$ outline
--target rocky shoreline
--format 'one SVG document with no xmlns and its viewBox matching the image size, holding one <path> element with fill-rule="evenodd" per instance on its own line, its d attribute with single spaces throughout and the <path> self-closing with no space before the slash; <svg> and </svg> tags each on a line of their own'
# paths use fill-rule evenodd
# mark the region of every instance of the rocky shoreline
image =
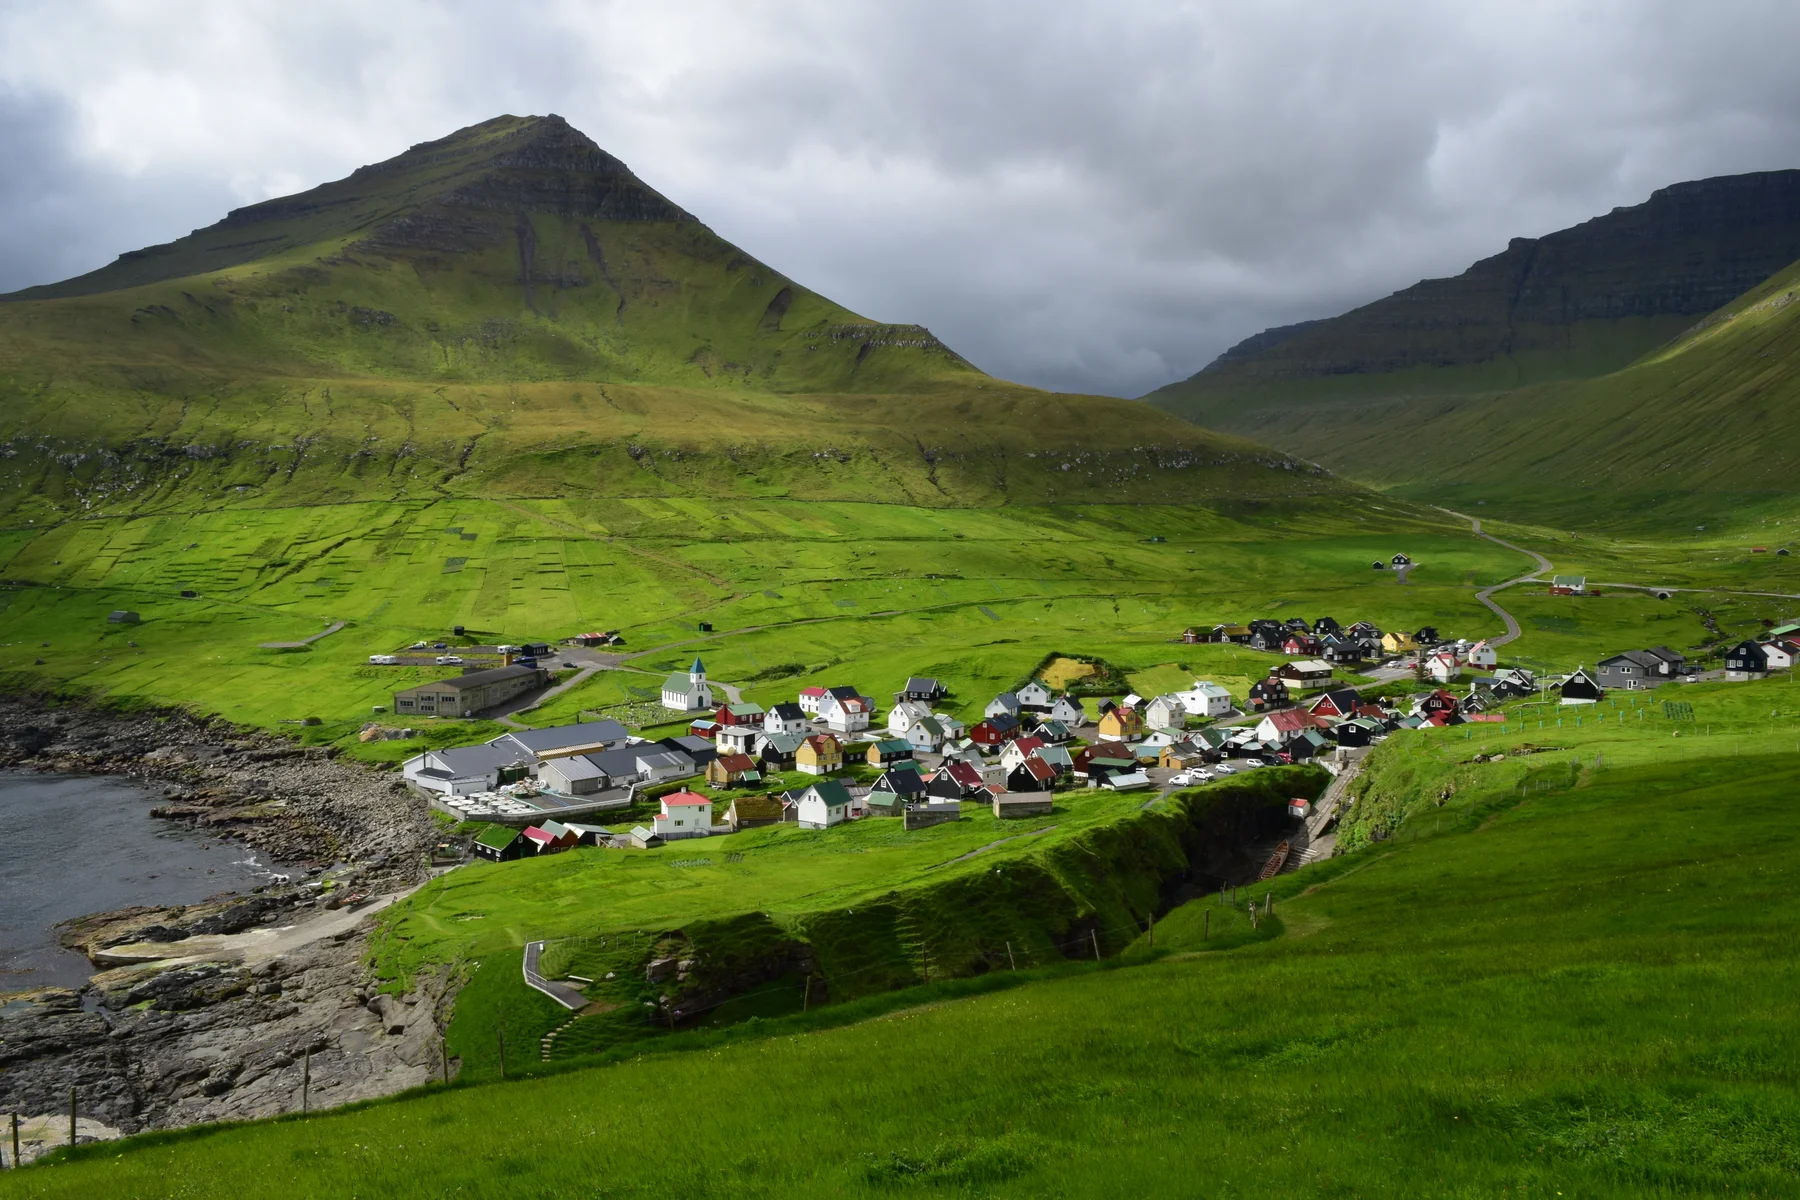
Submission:
<svg viewBox="0 0 1800 1200">
<path fill-rule="evenodd" d="M 398 895 L 423 881 L 436 832 L 425 803 L 394 776 L 310 747 L 173 710 L 119 712 L 0 696 L 0 768 L 119 776 L 162 785 L 165 802 L 152 813 L 239 840 L 285 862 L 305 865 L 307 878 L 186 906 L 139 908 L 82 917 L 59 928 L 63 942 L 104 968 L 80 991 L 53 988 L 0 996 L 0 1120 L 16 1112 L 26 1126 L 26 1158 L 66 1142 L 69 1091 L 77 1090 L 81 1140 L 214 1121 L 271 1115 L 299 1108 L 302 1070 L 310 1070 L 310 1104 L 324 1108 L 425 1083 L 442 1071 L 441 1042 L 455 981 L 448 975 L 418 980 L 404 997 L 379 992 L 362 959 L 370 921 L 341 906 L 348 893 Z"/>
</svg>

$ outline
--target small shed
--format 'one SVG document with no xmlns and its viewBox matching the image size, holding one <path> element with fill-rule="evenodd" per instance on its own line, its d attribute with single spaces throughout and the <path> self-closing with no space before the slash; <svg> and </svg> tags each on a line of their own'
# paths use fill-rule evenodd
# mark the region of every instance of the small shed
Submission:
<svg viewBox="0 0 1800 1200">
<path fill-rule="evenodd" d="M 138 612 L 131 610 L 113 610 L 107 617 L 107 622 L 115 624 L 135 624 L 140 623 L 140 616 Z"/>
<path fill-rule="evenodd" d="M 909 831 L 959 820 L 961 815 L 961 805 L 955 802 L 932 802 L 905 811 L 902 815 L 903 829 Z"/>
<path fill-rule="evenodd" d="M 1053 794 L 1046 791 L 1004 792 L 996 794 L 993 801 L 993 811 L 996 819 L 1009 819 L 1048 815 L 1053 811 Z"/>
<path fill-rule="evenodd" d="M 1298 819 L 1305 819 L 1311 811 L 1311 803 L 1306 798 L 1291 798 L 1287 805 L 1288 816 Z"/>
</svg>

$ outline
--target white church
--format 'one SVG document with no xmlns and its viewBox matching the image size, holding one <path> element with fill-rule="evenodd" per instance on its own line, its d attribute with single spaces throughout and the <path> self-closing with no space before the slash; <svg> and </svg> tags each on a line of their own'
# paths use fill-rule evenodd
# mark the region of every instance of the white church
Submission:
<svg viewBox="0 0 1800 1200">
<path fill-rule="evenodd" d="M 689 670 L 685 675 L 678 672 L 667 679 L 662 688 L 662 703 L 665 708 L 677 712 L 685 713 L 712 710 L 715 706 L 711 686 L 706 682 L 705 667 L 697 656 Z"/>
</svg>

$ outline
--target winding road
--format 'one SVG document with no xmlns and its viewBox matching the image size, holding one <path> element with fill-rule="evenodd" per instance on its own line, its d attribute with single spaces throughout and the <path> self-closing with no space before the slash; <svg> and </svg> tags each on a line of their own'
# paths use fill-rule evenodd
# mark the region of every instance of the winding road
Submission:
<svg viewBox="0 0 1800 1200">
<path fill-rule="evenodd" d="M 1502 619 L 1506 630 L 1504 635 L 1489 640 L 1489 646 L 1498 647 L 1516 640 L 1522 633 L 1516 618 L 1492 599 L 1494 593 L 1516 584 L 1535 580 L 1554 571 L 1550 560 L 1538 552 L 1521 547 L 1482 530 L 1480 519 L 1448 509 L 1439 510 L 1469 522 L 1475 535 L 1533 559 L 1536 565 L 1532 571 L 1481 590 L 1476 593 L 1476 599 Z"/>
</svg>

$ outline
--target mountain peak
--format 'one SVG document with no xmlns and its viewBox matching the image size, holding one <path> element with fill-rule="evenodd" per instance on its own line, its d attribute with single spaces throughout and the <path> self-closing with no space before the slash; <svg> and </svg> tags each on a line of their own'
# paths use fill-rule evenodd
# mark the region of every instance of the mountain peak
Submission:
<svg viewBox="0 0 1800 1200">
<path fill-rule="evenodd" d="M 15 293 L 7 299 L 32 299 L 91 294 L 219 270 L 281 255 L 303 246 L 334 243 L 379 254 L 463 254 L 513 238 L 520 222 L 536 214 L 588 222 L 692 222 L 696 219 L 636 177 L 627 166 L 555 113 L 541 116 L 500 116 L 465 128 L 296 195 L 275 198 L 232 210 L 220 221 L 176 241 L 127 252 L 106 267 L 72 279 Z"/>
</svg>

